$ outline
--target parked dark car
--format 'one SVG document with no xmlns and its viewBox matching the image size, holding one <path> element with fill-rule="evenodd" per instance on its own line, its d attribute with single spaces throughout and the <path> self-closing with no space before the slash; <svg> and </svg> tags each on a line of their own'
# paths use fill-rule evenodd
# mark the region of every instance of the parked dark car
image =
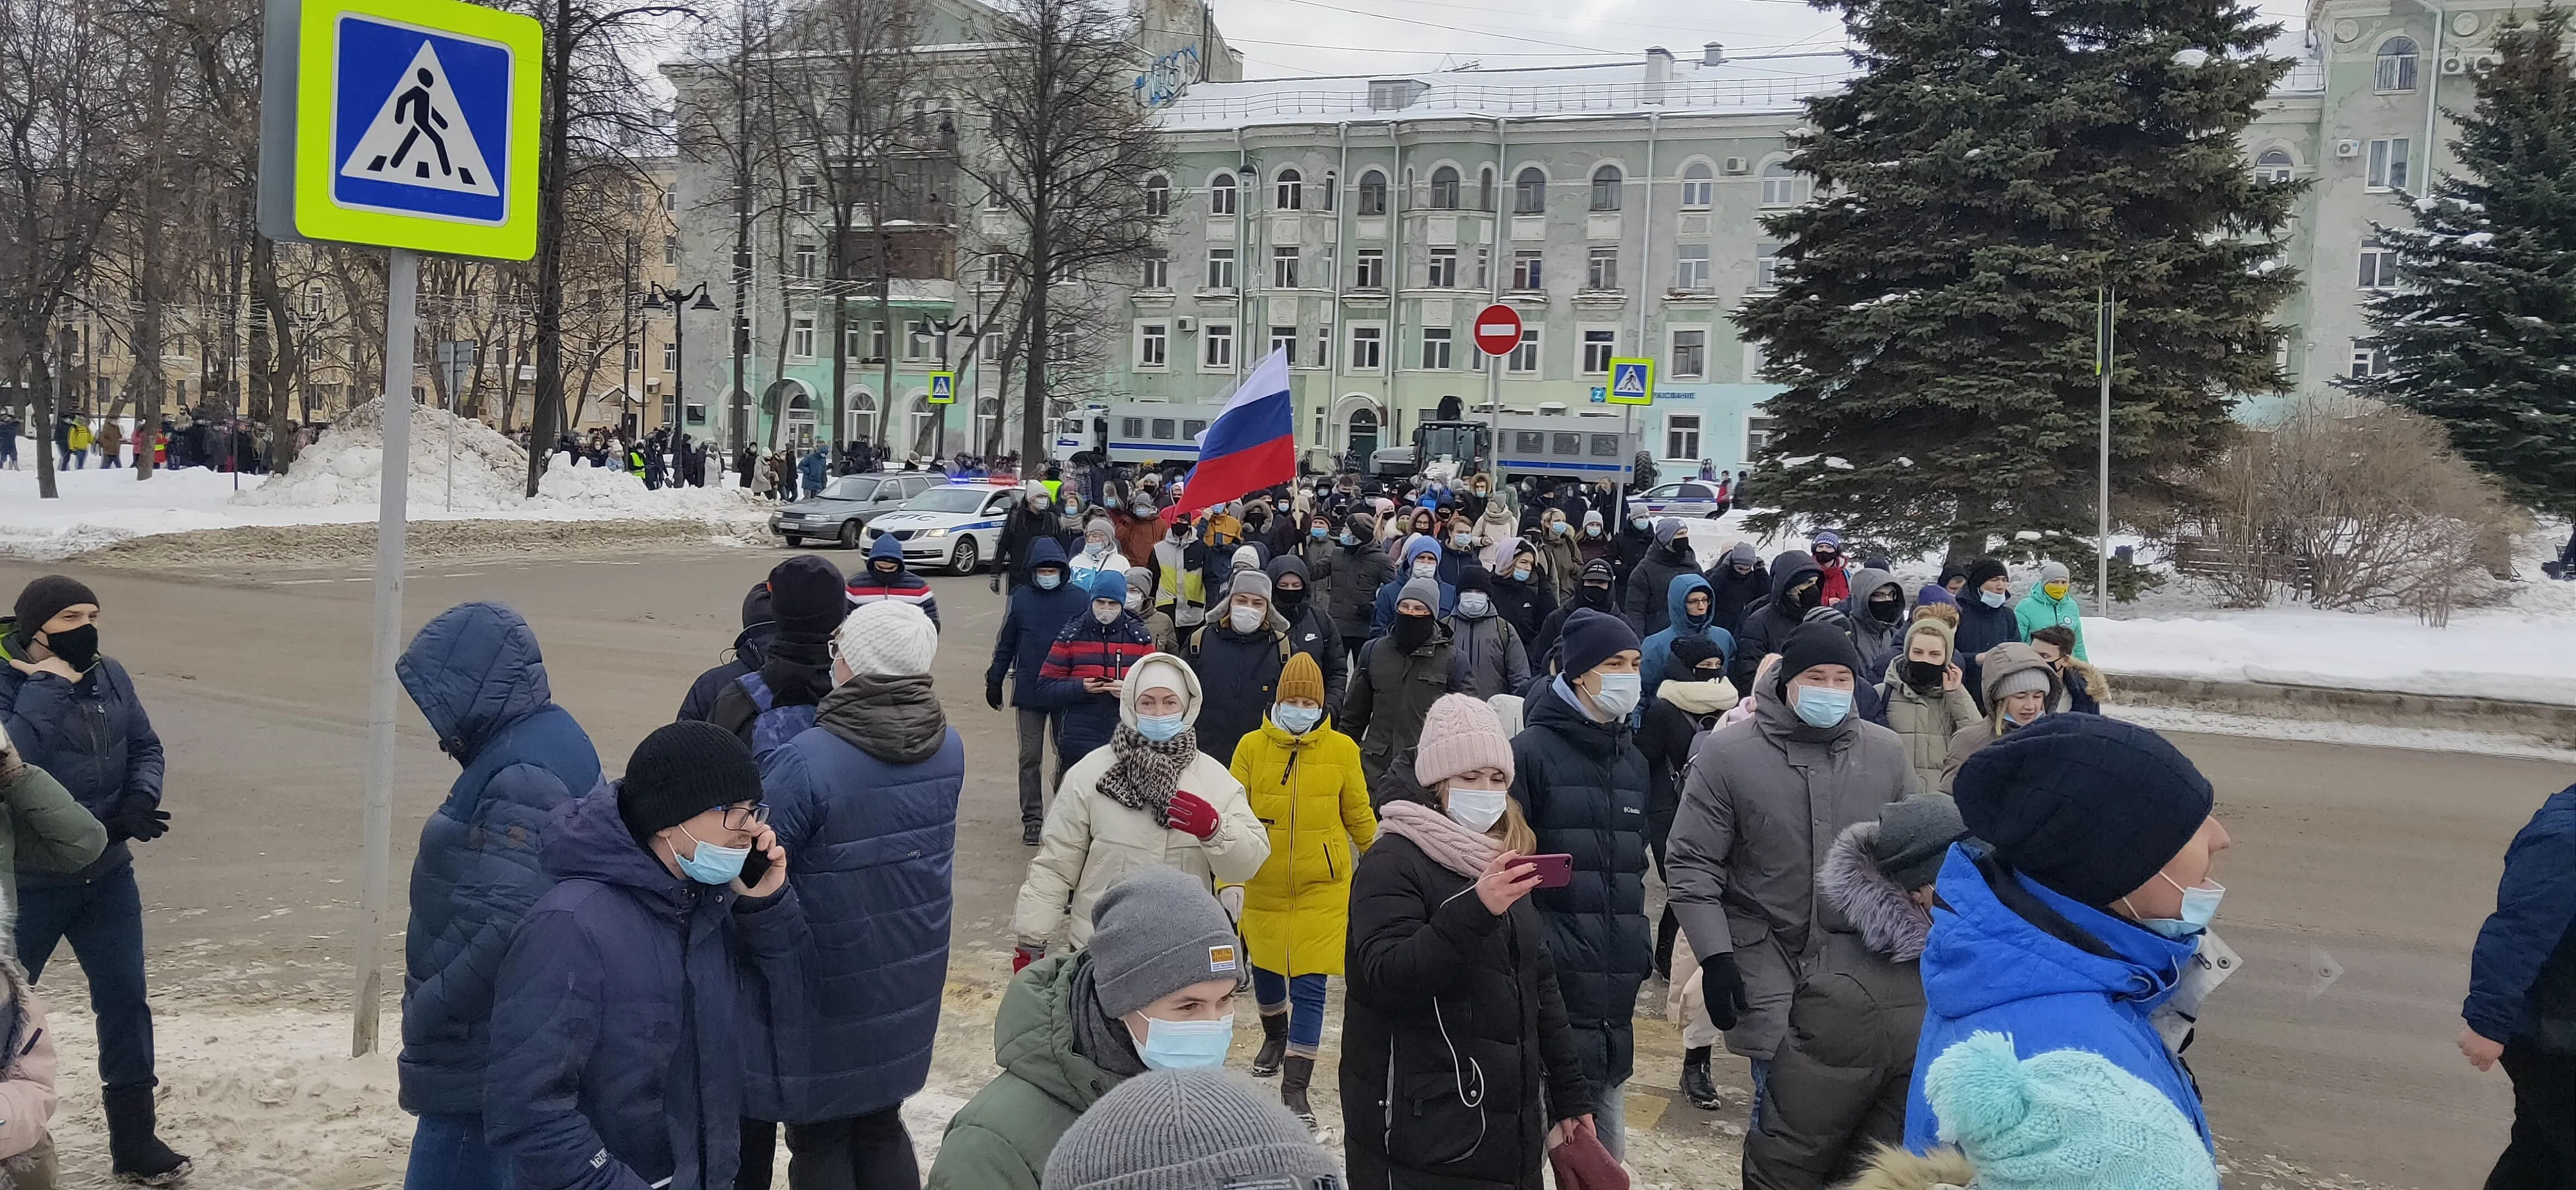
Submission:
<svg viewBox="0 0 2576 1190">
<path fill-rule="evenodd" d="M 924 473 L 850 475 L 829 480 L 818 495 L 786 505 L 771 516 L 770 526 L 790 547 L 801 546 L 808 539 L 833 539 L 843 548 L 856 549 L 862 545 L 862 527 L 879 513 L 889 511 L 943 481 L 940 476 Z"/>
</svg>

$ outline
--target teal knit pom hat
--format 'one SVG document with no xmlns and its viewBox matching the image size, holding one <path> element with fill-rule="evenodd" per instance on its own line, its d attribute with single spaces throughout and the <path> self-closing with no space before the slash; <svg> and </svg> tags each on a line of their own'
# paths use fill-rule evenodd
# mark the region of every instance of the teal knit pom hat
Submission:
<svg viewBox="0 0 2576 1190">
<path fill-rule="evenodd" d="M 2096 1053 L 2058 1049 L 2020 1060 L 2009 1036 L 1981 1031 L 1945 1050 L 1926 1071 L 1922 1091 L 1938 1122 L 1939 1139 L 1959 1146 L 1975 1166 L 1977 1190 L 2219 1190 L 2214 1158 L 2192 1124 L 2164 1094 Z"/>
</svg>

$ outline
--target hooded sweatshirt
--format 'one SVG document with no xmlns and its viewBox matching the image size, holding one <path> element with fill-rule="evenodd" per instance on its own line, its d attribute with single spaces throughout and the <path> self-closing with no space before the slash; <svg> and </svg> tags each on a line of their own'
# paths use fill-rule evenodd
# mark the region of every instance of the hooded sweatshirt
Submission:
<svg viewBox="0 0 2576 1190">
<path fill-rule="evenodd" d="M 1864 682 L 1883 672 L 1888 659 L 1901 650 L 1900 641 L 1910 610 L 1903 586 L 1888 570 L 1870 568 L 1859 570 L 1849 580 L 1849 595 L 1837 605 L 1844 613 L 1846 630 L 1863 662 L 1863 668 L 1856 676 Z M 1869 612 L 1868 601 L 1871 594 L 1883 587 L 1893 587 L 1897 598 L 1893 620 L 1883 620 Z"/>
<path fill-rule="evenodd" d="M 987 688 L 998 690 L 1006 676 L 1016 674 L 1011 696 L 1012 707 L 1037 710 L 1054 709 L 1050 702 L 1038 696 L 1037 683 L 1051 647 L 1068 623 L 1087 614 L 1092 599 L 1088 587 L 1065 572 L 1067 564 L 1064 548 L 1052 537 L 1039 537 L 1030 544 L 1030 580 L 1011 589 L 985 677 Z M 1043 590 L 1035 583 L 1034 570 L 1051 565 L 1062 575 L 1055 590 Z"/>
<path fill-rule="evenodd" d="M 1732 658 L 1735 647 L 1734 636 L 1714 624 L 1714 610 L 1695 616 L 1689 615 L 1686 605 L 1691 593 L 1709 591 L 1709 583 L 1694 571 L 1676 576 L 1671 582 L 1666 602 L 1667 626 L 1644 639 L 1641 652 L 1641 679 L 1642 699 L 1646 702 L 1654 701 L 1665 678 L 1675 638 L 1686 633 L 1697 633 L 1717 646 L 1722 657 Z"/>
<path fill-rule="evenodd" d="M 847 576 L 846 589 L 852 608 L 882 600 L 905 602 L 920 608 L 937 628 L 939 620 L 935 596 L 927 580 L 910 572 L 903 556 L 901 543 L 890 534 L 880 534 L 871 547 L 868 565 Z M 890 574 L 879 574 L 877 564 L 891 560 L 895 567 Z"/>
<path fill-rule="evenodd" d="M 1821 579 L 1822 569 L 1807 551 L 1787 551 L 1777 556 L 1770 567 L 1772 578 L 1769 594 L 1764 601 L 1748 609 L 1728 673 L 1740 694 L 1751 694 L 1754 674 L 1764 656 L 1779 651 L 1803 620 L 1806 608 L 1789 606 L 1788 592 L 1809 578 Z"/>
</svg>

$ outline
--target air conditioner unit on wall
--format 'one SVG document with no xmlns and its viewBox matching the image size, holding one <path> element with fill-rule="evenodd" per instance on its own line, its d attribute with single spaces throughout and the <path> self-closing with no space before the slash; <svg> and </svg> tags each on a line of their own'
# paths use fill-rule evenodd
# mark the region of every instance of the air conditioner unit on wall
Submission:
<svg viewBox="0 0 2576 1190">
<path fill-rule="evenodd" d="M 2342 139 L 2335 142 L 2334 151 L 2337 158 L 2354 158 L 2359 156 L 2361 152 L 2361 142 L 2354 139 Z"/>
<path fill-rule="evenodd" d="M 2455 76 L 2465 74 L 2467 67 L 2466 63 L 2460 56 L 2445 56 L 2441 62 L 2441 74 L 2449 76 Z"/>
<path fill-rule="evenodd" d="M 2501 64 L 2501 56 L 2493 53 L 2483 53 L 2475 56 L 2473 63 L 2475 68 L 2481 70 L 2493 69 Z"/>
<path fill-rule="evenodd" d="M 1176 328 L 1182 332 L 1192 332 L 1195 328 L 1195 319 L 1190 316 L 1180 316 L 1175 321 Z"/>
<path fill-rule="evenodd" d="M 1749 164 L 1747 158 L 1737 157 L 1729 157 L 1724 160 L 1724 172 L 1730 175 L 1742 175 L 1749 172 Z"/>
</svg>

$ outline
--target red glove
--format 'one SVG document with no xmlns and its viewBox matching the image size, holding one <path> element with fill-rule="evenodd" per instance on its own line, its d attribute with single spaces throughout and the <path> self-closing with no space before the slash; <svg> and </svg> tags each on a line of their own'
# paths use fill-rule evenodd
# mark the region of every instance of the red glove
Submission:
<svg viewBox="0 0 2576 1190">
<path fill-rule="evenodd" d="M 1195 795 L 1184 791 L 1176 791 L 1170 798 L 1167 808 L 1167 822 L 1171 828 L 1185 832 L 1203 841 L 1212 837 L 1218 829 L 1219 819 L 1217 812 L 1211 805 Z"/>
<path fill-rule="evenodd" d="M 1044 946 L 1016 945 L 1011 971 L 1016 974 L 1044 955 Z"/>
</svg>

